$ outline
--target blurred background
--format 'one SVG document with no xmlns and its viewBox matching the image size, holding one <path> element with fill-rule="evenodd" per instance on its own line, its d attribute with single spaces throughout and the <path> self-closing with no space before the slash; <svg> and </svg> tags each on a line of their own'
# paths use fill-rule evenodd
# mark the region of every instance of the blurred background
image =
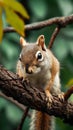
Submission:
<svg viewBox="0 0 73 130">
<path fill-rule="evenodd" d="M 53 52 L 60 62 L 61 66 L 61 70 L 60 74 L 62 87 L 62 91 L 66 91 L 73 83 L 73 24 L 63 28 L 62 28 L 55 41 L 52 50 Z M 30 0 L 32 1 L 26 0 L 19 0 L 19 2 L 21 2 L 26 9 L 30 17 L 31 18 L 27 21 L 25 21 L 27 25 L 29 23 L 42 21 L 53 17 L 62 16 L 67 16 L 73 13 L 73 0 Z M 5 33 L 3 37 L 2 44 L 1 42 L 0 49 L 0 64 L 1 64 L 9 70 L 15 72 L 16 72 L 16 65 L 21 49 L 20 45 L 19 44 L 19 40 L 20 36 L 16 33 Z M 0 130 L 16 130 L 23 114 L 23 111 L 19 109 L 19 108 L 10 102 L 0 97 Z M 50 38 L 55 28 L 55 25 L 53 25 L 49 27 L 46 27 L 43 29 L 32 31 L 26 32 L 26 40 L 30 42 L 35 42 L 37 38 L 40 34 L 44 34 L 45 35 L 46 45 L 48 45 Z M 67 124 L 64 124 L 63 121 L 57 118 L 56 119 L 56 130 L 73 130 L 73 127 Z M 23 127 L 23 130 L 29 130 L 29 125 L 30 119 L 31 118 L 27 117 Z M 3 14 L 3 18 L 4 28 L 8 25 L 7 24 L 5 20 L 5 14 Z M 73 97 L 71 97 L 70 100 L 73 100 Z"/>
</svg>

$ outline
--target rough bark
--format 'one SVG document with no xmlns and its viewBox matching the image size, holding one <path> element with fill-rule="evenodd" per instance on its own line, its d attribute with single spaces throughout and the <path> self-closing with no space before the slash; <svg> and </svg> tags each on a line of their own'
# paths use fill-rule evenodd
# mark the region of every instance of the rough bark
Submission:
<svg viewBox="0 0 73 130">
<path fill-rule="evenodd" d="M 45 112 L 50 115 L 53 115 L 62 119 L 67 123 L 71 124 L 72 126 L 73 124 L 73 104 L 69 102 L 65 101 L 60 101 L 57 96 L 53 95 L 53 99 L 49 106 L 46 104 L 48 104 L 48 100 L 46 100 L 46 96 L 43 90 L 40 90 L 35 87 L 37 86 L 31 86 L 30 83 L 26 83 L 26 82 L 23 83 L 21 79 L 19 79 L 17 75 L 5 69 L 4 67 L 0 66 L 0 89 L 3 93 L 9 97 L 11 97 L 16 100 L 20 103 L 29 107 L 35 109 Z"/>
</svg>

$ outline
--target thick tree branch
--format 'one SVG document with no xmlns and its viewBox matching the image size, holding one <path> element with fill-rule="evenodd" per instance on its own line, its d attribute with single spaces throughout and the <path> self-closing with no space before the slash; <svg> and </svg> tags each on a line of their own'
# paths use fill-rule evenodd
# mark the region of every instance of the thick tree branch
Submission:
<svg viewBox="0 0 73 130">
<path fill-rule="evenodd" d="M 45 112 L 50 115 L 53 115 L 62 119 L 66 122 L 73 125 L 73 104 L 71 103 L 66 102 L 68 101 L 60 101 L 57 96 L 53 95 L 53 99 L 51 104 L 50 105 L 50 106 L 47 105 L 48 101 L 47 103 L 46 96 L 43 90 L 40 90 L 40 91 L 35 87 L 37 86 L 30 86 L 32 85 L 25 83 L 27 82 L 21 83 L 23 82 L 19 79 L 18 79 L 17 75 L 5 69 L 1 66 L 0 67 L 0 90 L 5 94 L 10 97 L 11 97 L 16 100 L 20 103 L 29 107 L 35 109 Z"/>
<path fill-rule="evenodd" d="M 64 17 L 57 17 L 46 20 L 39 22 L 26 25 L 25 24 L 25 29 L 26 31 L 33 30 L 37 30 L 43 28 L 47 26 L 49 26 L 53 24 L 59 25 L 61 27 L 65 27 L 65 26 L 73 23 L 73 13 L 72 15 Z M 15 32 L 14 28 L 10 27 L 5 28 L 4 31 L 3 29 L 4 33 Z"/>
</svg>

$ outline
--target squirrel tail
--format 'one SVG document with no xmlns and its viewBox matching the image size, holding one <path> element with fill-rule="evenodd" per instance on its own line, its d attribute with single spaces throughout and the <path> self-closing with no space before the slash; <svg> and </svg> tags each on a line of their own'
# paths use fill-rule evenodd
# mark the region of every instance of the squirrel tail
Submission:
<svg viewBox="0 0 73 130">
<path fill-rule="evenodd" d="M 54 126 L 53 124 L 54 120 L 53 122 L 53 117 L 48 115 L 48 114 L 38 111 L 34 110 L 33 111 L 31 119 L 30 130 L 53 130 L 53 126 Z"/>
</svg>

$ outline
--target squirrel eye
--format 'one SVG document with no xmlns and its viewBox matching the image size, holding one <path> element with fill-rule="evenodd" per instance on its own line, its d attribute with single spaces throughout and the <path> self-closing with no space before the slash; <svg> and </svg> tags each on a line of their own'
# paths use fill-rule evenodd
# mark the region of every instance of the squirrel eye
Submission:
<svg viewBox="0 0 73 130">
<path fill-rule="evenodd" d="M 21 57 L 19 57 L 20 62 L 21 61 Z"/>
<path fill-rule="evenodd" d="M 36 54 L 36 57 L 38 61 L 42 61 L 43 59 L 43 57 L 40 51 L 39 50 Z"/>
<path fill-rule="evenodd" d="M 19 60 L 21 61 L 21 56 L 20 54 Z"/>
</svg>

